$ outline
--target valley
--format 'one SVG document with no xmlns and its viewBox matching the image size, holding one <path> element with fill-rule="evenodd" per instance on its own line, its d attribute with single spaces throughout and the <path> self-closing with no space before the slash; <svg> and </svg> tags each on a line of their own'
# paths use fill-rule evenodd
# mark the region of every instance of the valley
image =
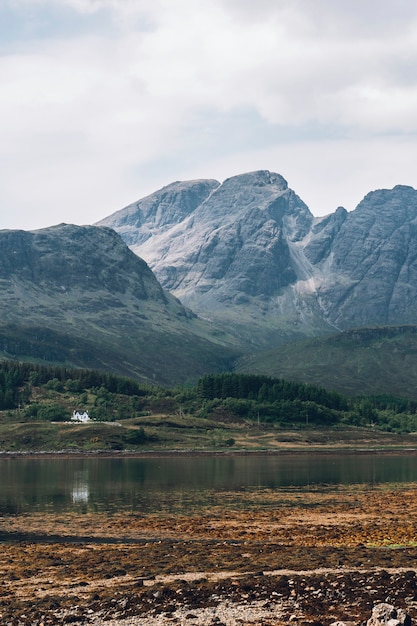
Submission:
<svg viewBox="0 0 417 626">
<path fill-rule="evenodd" d="M 146 385 L 131 379 L 97 371 L 54 367 L 4 361 L 0 365 L 0 452 L 13 454 L 60 452 L 93 454 L 163 452 L 180 451 L 184 453 L 235 453 L 261 451 L 332 449 L 412 449 L 417 443 L 417 404 L 416 400 L 386 395 L 350 398 L 318 386 L 247 374 L 210 374 L 200 378 L 197 385 L 169 388 Z M 88 413 L 88 421 L 80 424 L 73 420 L 74 410 Z"/>
<path fill-rule="evenodd" d="M 415 398 L 417 299 L 415 274 L 417 206 L 417 191 L 404 185 L 370 192 L 350 214 L 341 207 L 326 217 L 314 218 L 307 206 L 280 174 L 262 170 L 230 177 L 221 183 L 212 179 L 175 182 L 101 220 L 95 227 L 63 224 L 35 231 L 0 231 L 0 358 L 63 367 L 89 368 L 133 378 L 143 383 L 162 386 L 193 385 L 205 374 L 226 372 L 255 373 L 319 385 L 352 397 L 385 394 Z"/>
</svg>

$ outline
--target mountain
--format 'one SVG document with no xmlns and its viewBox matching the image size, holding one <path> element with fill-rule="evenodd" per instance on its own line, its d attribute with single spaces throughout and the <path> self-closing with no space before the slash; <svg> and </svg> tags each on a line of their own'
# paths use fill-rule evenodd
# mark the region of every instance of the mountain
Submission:
<svg viewBox="0 0 417 626">
<path fill-rule="evenodd" d="M 309 381 L 350 393 L 373 393 L 381 387 L 394 393 L 410 392 L 417 354 L 414 348 L 415 332 L 401 330 L 417 324 L 417 190 L 404 186 L 370 192 L 351 213 L 340 207 L 328 216 L 316 218 L 281 175 L 264 170 L 232 177 L 221 183 L 212 179 L 173 183 L 101 221 L 98 225 L 81 227 L 63 224 L 37 231 L 0 231 L 0 356 L 72 366 L 101 369 L 164 385 L 192 381 L 205 373 L 231 370 L 238 356 L 237 369 Z M 343 332 L 365 326 L 374 328 Z"/>
<path fill-rule="evenodd" d="M 216 338 L 210 326 L 200 320 L 174 297 L 163 290 L 146 263 L 132 252 L 113 229 L 94 226 L 60 225 L 35 231 L 0 231 L 0 352 L 5 357 L 108 370 L 155 383 L 170 384 L 191 380 L 208 371 L 228 369 L 231 357 L 237 353 L 218 342 L 226 343 L 219 332 Z"/>
<path fill-rule="evenodd" d="M 390 190 L 380 190 L 369 193 L 352 213 L 342 212 L 327 219 L 316 222 L 310 239 L 304 247 L 304 253 L 311 263 L 320 282 L 316 292 L 326 319 L 337 328 L 342 329 L 364 325 L 413 324 L 417 322 L 417 191 L 411 187 L 397 186 Z"/>
<path fill-rule="evenodd" d="M 309 233 L 314 219 L 307 207 L 297 195 L 290 189 L 282 176 L 265 171 L 234 176 L 221 184 L 214 181 L 194 181 L 175 183 L 98 223 L 116 229 L 135 253 L 146 259 L 163 286 L 199 315 L 222 324 L 227 330 L 236 334 L 245 346 L 268 345 L 272 335 L 278 341 L 329 330 L 328 324 L 322 321 L 315 299 L 300 297 L 294 288 L 298 280 L 307 278 L 306 271 L 298 249 L 299 244 Z M 182 211 L 175 205 L 179 198 L 182 202 L 189 192 L 196 199 L 196 189 L 200 190 L 201 201 L 190 211 Z M 179 216 L 176 223 L 168 225 L 161 217 L 160 198 L 164 198 L 162 212 Z M 154 228 L 157 221 L 164 223 L 160 228 Z"/>
<path fill-rule="evenodd" d="M 341 207 L 326 217 L 315 218 L 281 175 L 266 171 L 257 171 L 229 178 L 221 184 L 212 180 L 204 180 L 174 183 L 103 220 L 99 224 L 114 228 L 134 251 L 147 261 L 162 285 L 198 314 L 212 320 L 237 337 L 247 351 L 270 347 L 302 337 L 314 336 L 366 325 L 417 324 L 417 190 L 402 185 L 369 193 L 351 214 Z"/>
<path fill-rule="evenodd" d="M 101 221 L 99 225 L 108 225 L 123 234 L 123 239 L 129 246 L 136 247 L 142 244 L 152 237 L 167 231 L 192 213 L 220 184 L 214 180 L 199 180 L 195 181 L 173 183 L 143 199 L 117 212 L 110 218 Z"/>
</svg>

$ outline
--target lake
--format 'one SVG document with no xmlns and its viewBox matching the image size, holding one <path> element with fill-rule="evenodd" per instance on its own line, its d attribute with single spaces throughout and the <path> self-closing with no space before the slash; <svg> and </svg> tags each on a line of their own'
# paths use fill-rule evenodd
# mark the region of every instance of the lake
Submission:
<svg viewBox="0 0 417 626">
<path fill-rule="evenodd" d="M 391 486 L 417 483 L 417 453 L 404 455 L 386 454 L 305 454 L 198 456 L 163 456 L 132 458 L 110 458 L 104 457 L 64 458 L 5 457 L 0 459 L 0 514 L 19 514 L 27 512 L 58 512 L 75 510 L 79 512 L 106 511 L 110 513 L 121 509 L 140 512 L 180 512 L 187 513 L 196 508 L 216 503 L 216 493 L 230 493 L 230 503 L 233 504 L 233 494 L 245 492 L 252 493 L 264 490 L 298 490 L 325 489 L 350 485 L 370 487 L 384 485 Z"/>
</svg>

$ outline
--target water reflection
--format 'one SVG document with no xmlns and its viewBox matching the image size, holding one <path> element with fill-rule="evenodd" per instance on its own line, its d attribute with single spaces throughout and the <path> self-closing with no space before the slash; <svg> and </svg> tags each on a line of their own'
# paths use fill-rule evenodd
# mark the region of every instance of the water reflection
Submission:
<svg viewBox="0 0 417 626">
<path fill-rule="evenodd" d="M 89 475 L 88 470 L 84 469 L 85 470 L 78 470 L 74 472 L 74 479 L 72 491 L 72 499 L 73 503 L 78 504 L 84 504 L 88 503 L 89 497 L 89 481 L 88 479 Z"/>
<path fill-rule="evenodd" d="M 128 510 L 141 512 L 154 511 L 188 511 L 193 508 L 216 503 L 216 494 L 223 492 L 255 492 L 267 489 L 282 490 L 297 488 L 303 490 L 332 485 L 371 485 L 402 483 L 417 483 L 417 455 L 365 455 L 293 455 L 268 456 L 255 455 L 184 457 L 121 458 L 80 458 L 68 459 L 0 458 L 0 512 L 6 514 L 36 511 L 66 511 L 75 510 L 83 512 Z"/>
</svg>

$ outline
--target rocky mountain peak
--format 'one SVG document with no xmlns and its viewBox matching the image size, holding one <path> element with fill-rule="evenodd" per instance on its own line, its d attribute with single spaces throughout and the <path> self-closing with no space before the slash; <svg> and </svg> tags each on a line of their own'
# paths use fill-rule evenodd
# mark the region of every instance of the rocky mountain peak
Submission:
<svg viewBox="0 0 417 626">
<path fill-rule="evenodd" d="M 154 193 L 122 209 L 111 216 L 100 221 L 97 225 L 111 227 L 118 231 L 129 246 L 140 245 L 155 234 L 165 231 L 191 214 L 220 184 L 217 180 L 194 180 L 183 182 L 173 182 Z"/>
<path fill-rule="evenodd" d="M 238 185 L 243 187 L 250 186 L 259 186 L 257 187 L 272 185 L 277 189 L 284 191 L 284 190 L 288 189 L 288 183 L 281 175 L 267 170 L 259 170 L 237 175 L 228 178 L 223 182 L 223 186 L 234 185 L 232 186 Z"/>
<path fill-rule="evenodd" d="M 127 239 L 119 220 L 128 216 L 119 212 L 103 222 L 119 231 L 134 251 L 147 261 L 164 287 L 201 315 L 246 325 L 249 320 L 269 328 L 281 325 L 284 334 L 321 332 L 331 328 L 343 329 L 360 325 L 417 323 L 417 309 L 417 191 L 410 186 L 398 185 L 392 189 L 381 189 L 368 193 L 355 210 L 349 213 L 342 207 L 326 217 L 314 218 L 307 206 L 288 185 L 281 175 L 266 169 L 230 177 L 221 184 L 208 181 L 207 193 L 201 195 L 201 202 L 186 201 L 190 183 L 182 183 L 183 195 L 170 195 L 170 205 L 162 203 L 163 189 L 144 200 L 154 207 L 153 214 L 161 216 L 160 223 L 147 221 L 135 226 Z"/>
<path fill-rule="evenodd" d="M 262 294 L 270 294 L 296 280 L 297 275 L 291 264 L 287 240 L 296 241 L 303 237 L 310 227 L 313 217 L 304 203 L 290 189 L 282 176 L 264 170 L 231 177 L 220 185 L 190 214 L 169 229 L 161 230 L 145 242 L 133 244 L 132 249 L 146 259 L 165 288 L 172 291 L 184 301 L 200 310 L 194 296 L 195 292 L 215 295 L 216 302 L 237 301 Z"/>
<path fill-rule="evenodd" d="M 282 197 L 286 198 L 291 193 L 286 180 L 278 174 L 272 173 L 266 170 L 261 170 L 238 175 L 228 178 L 220 185 L 215 190 L 196 210 L 194 217 L 206 219 L 214 222 L 219 226 L 228 221 L 233 221 L 240 218 L 242 214 L 246 214 L 251 211 L 263 211 L 274 210 L 274 202 Z"/>
<path fill-rule="evenodd" d="M 130 297 L 139 300 L 158 300 L 162 303 L 167 303 L 167 297 L 146 263 L 130 250 L 119 235 L 113 229 L 102 227 L 61 224 L 56 226 L 32 231 L 0 231 L 0 277 L 3 283 L 3 295 L 10 293 L 16 297 L 15 286 L 20 285 L 19 290 L 24 284 L 27 293 L 42 292 L 44 298 L 56 298 L 61 301 L 60 307 L 71 308 L 74 303 L 77 310 L 88 305 L 88 293 L 92 302 L 94 293 L 106 292 L 106 299 Z M 30 298 L 26 299 L 25 294 L 18 292 L 22 308 L 30 304 Z M 82 293 L 77 303 L 71 301 L 72 296 L 77 297 Z"/>
<path fill-rule="evenodd" d="M 398 185 L 392 189 L 377 190 L 367 194 L 355 210 L 348 214 L 333 238 L 327 252 L 320 261 L 325 263 L 328 273 L 326 283 L 322 285 L 320 292 L 321 302 L 330 320 L 339 328 L 367 325 L 415 323 L 417 319 L 413 302 L 417 303 L 417 268 L 415 260 L 417 256 L 417 191 L 411 187 Z"/>
</svg>

